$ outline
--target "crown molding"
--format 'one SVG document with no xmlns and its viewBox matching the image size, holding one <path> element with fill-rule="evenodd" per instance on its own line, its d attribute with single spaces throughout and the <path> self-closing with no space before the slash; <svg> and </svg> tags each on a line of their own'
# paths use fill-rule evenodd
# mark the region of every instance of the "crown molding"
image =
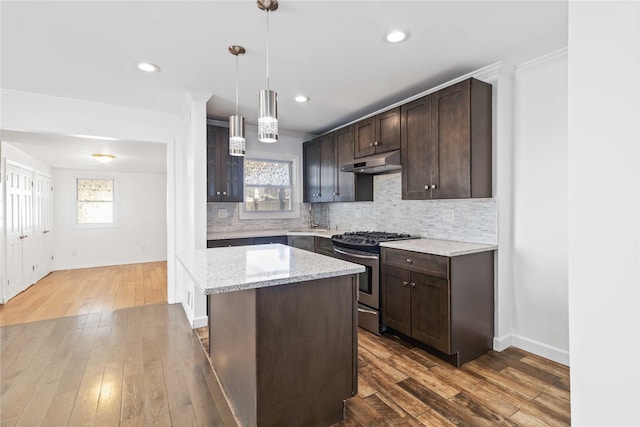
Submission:
<svg viewBox="0 0 640 427">
<path fill-rule="evenodd" d="M 518 65 L 515 71 L 516 74 L 523 74 L 540 65 L 557 60 L 561 58 L 566 58 L 568 55 L 568 48 L 566 47 L 534 59 Z"/>
</svg>

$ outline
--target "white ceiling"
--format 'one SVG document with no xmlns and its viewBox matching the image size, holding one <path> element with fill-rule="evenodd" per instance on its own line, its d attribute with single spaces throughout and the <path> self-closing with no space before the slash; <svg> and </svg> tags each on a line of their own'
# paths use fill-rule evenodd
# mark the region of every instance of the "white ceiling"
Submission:
<svg viewBox="0 0 640 427">
<path fill-rule="evenodd" d="M 281 129 L 307 133 L 320 133 L 469 72 L 498 61 L 518 64 L 567 46 L 567 1 L 293 1 L 281 0 L 277 11 L 270 14 L 270 87 L 278 92 L 279 124 Z M 257 123 L 257 92 L 266 86 L 266 13 L 259 10 L 253 1 L 1 1 L 1 88 L 177 113 L 188 89 L 213 94 L 206 108 L 209 116 L 224 120 L 235 110 L 235 57 L 227 52 L 228 45 L 241 44 L 248 52 L 239 58 L 240 112 L 251 125 Z M 411 32 L 409 38 L 401 44 L 389 44 L 383 40 L 386 33 L 396 28 Z M 161 73 L 147 75 L 136 68 L 138 61 L 153 62 L 161 67 Z M 307 94 L 312 101 L 298 105 L 293 99 L 296 94 Z M 19 142 L 28 146 L 30 137 Z"/>
</svg>

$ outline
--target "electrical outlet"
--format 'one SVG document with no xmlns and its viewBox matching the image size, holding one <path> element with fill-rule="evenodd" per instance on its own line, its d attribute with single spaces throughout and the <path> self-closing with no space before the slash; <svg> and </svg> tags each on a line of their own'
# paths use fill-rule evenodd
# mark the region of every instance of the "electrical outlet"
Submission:
<svg viewBox="0 0 640 427">
<path fill-rule="evenodd" d="M 447 223 L 454 223 L 454 210 L 452 209 L 448 209 L 443 211 L 443 221 Z"/>
<path fill-rule="evenodd" d="M 217 213 L 218 218 L 222 219 L 227 218 L 228 212 L 226 209 L 219 209 L 218 208 Z"/>
</svg>

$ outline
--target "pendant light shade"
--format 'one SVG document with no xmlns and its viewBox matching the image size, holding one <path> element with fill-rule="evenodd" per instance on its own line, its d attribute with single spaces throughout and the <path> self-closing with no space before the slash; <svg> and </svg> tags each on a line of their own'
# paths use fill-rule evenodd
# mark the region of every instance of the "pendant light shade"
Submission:
<svg viewBox="0 0 640 427">
<path fill-rule="evenodd" d="M 277 104 L 277 94 L 274 90 L 265 89 L 259 91 L 259 108 L 258 131 L 258 140 L 265 143 L 273 143 L 277 142 L 278 138 Z"/>
<path fill-rule="evenodd" d="M 244 121 L 244 117 L 239 115 L 232 115 L 229 119 L 229 154 L 233 156 L 245 156 L 245 144 Z"/>
<path fill-rule="evenodd" d="M 267 18 L 267 88 L 259 92 L 259 107 L 258 130 L 258 140 L 265 143 L 275 143 L 278 139 L 277 97 L 277 93 L 269 88 L 269 12 L 275 11 L 278 7 L 278 0 L 257 0 L 257 4 L 258 8 L 266 12 Z"/>
<path fill-rule="evenodd" d="M 242 55 L 247 51 L 241 46 L 233 45 L 228 48 L 230 53 L 236 57 L 236 114 L 229 117 L 229 154 L 232 156 L 245 156 L 245 137 L 244 116 L 239 115 L 238 108 L 239 101 L 238 98 L 238 55 Z"/>
</svg>

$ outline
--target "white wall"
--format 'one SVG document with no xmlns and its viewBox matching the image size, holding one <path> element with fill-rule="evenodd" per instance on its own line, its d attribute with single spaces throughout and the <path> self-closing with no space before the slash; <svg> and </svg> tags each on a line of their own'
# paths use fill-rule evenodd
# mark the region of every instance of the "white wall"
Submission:
<svg viewBox="0 0 640 427">
<path fill-rule="evenodd" d="M 167 248 L 167 294 L 169 303 L 177 302 L 175 266 L 175 246 L 177 222 L 175 218 L 175 202 L 176 192 L 183 189 L 177 186 L 174 157 L 177 150 L 175 145 L 182 141 L 180 117 L 176 114 L 158 112 L 114 105 L 100 104 L 72 99 L 0 89 L 2 104 L 1 115 L 2 129 L 60 134 L 104 136 L 130 140 L 167 143 L 167 190 L 166 201 L 168 220 L 164 228 L 168 231 Z"/>
<path fill-rule="evenodd" d="M 571 360 L 571 400 L 572 424 L 580 426 L 640 426 L 640 185 L 640 4 L 636 2 L 603 1 L 593 2 L 571 1 L 569 5 L 568 113 L 569 253 L 569 313 Z"/>
<path fill-rule="evenodd" d="M 513 314 L 514 318 L 512 344 L 524 349 L 565 364 L 569 364 L 569 350 L 567 254 L 568 225 L 567 202 L 567 51 L 563 50 L 517 67 L 515 78 L 514 128 L 515 132 L 514 161 L 514 217 L 513 250 L 514 272 Z"/>
<path fill-rule="evenodd" d="M 56 270 L 159 261 L 167 260 L 167 244 L 166 197 L 167 191 L 166 174 L 85 171 L 62 169 L 54 169 L 53 178 L 55 192 L 54 209 L 54 258 Z M 79 227 L 76 223 L 76 178 L 107 178 L 115 180 L 115 205 L 116 227 Z"/>
</svg>

